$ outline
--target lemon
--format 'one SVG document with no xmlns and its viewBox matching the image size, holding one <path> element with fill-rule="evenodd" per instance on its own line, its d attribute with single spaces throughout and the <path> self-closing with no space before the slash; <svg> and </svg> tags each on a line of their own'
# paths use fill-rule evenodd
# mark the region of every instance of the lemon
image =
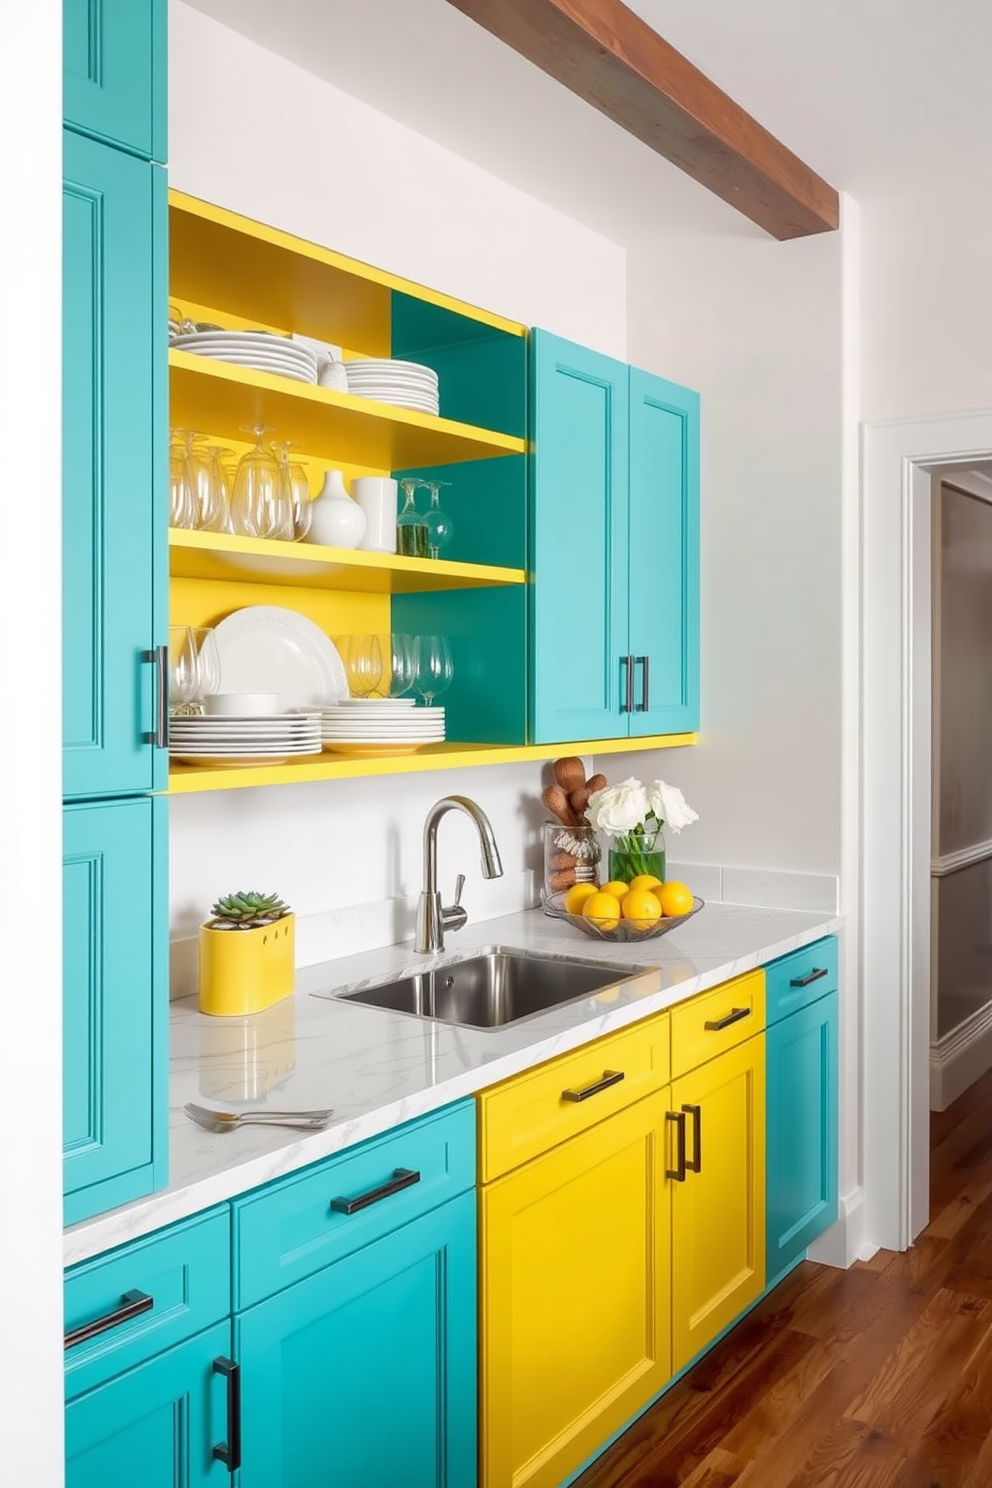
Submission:
<svg viewBox="0 0 992 1488">
<path fill-rule="evenodd" d="M 564 901 L 564 906 L 566 913 L 578 915 L 582 913 L 585 901 L 598 892 L 594 883 L 575 883 L 567 892 Z"/>
<path fill-rule="evenodd" d="M 622 901 L 622 914 L 634 929 L 641 931 L 650 930 L 661 916 L 662 909 L 658 899 L 650 888 L 636 888 L 632 887 Z"/>
<path fill-rule="evenodd" d="M 647 874 L 637 876 L 630 882 L 630 890 L 653 890 L 662 886 L 662 881 L 653 875 Z"/>
<path fill-rule="evenodd" d="M 667 917 L 673 917 L 687 914 L 692 910 L 694 902 L 692 891 L 684 883 L 677 881 L 667 881 L 656 892 L 663 914 Z"/>
<path fill-rule="evenodd" d="M 615 930 L 619 923 L 621 912 L 620 902 L 614 895 L 599 891 L 586 899 L 582 907 L 582 913 L 588 918 L 594 921 L 598 929 L 605 931 Z"/>
<path fill-rule="evenodd" d="M 620 901 L 627 893 L 630 886 L 625 882 L 617 880 L 613 880 L 602 886 L 602 892 L 609 893 Z"/>
</svg>

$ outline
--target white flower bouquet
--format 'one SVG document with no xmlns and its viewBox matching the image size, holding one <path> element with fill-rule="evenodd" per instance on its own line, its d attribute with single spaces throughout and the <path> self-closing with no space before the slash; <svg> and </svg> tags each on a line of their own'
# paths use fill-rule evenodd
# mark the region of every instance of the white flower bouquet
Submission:
<svg viewBox="0 0 992 1488">
<path fill-rule="evenodd" d="M 613 839 L 610 851 L 610 878 L 629 883 L 634 877 L 650 874 L 663 881 L 665 877 L 664 829 L 666 825 L 675 833 L 698 819 L 698 815 L 686 802 L 681 790 L 661 780 L 656 780 L 647 784 L 631 777 L 615 785 L 598 790 L 588 800 L 587 817 L 596 830 Z"/>
</svg>

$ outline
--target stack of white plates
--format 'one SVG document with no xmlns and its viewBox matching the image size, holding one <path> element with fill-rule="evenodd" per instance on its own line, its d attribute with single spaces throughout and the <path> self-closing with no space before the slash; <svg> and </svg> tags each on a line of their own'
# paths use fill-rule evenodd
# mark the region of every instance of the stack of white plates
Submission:
<svg viewBox="0 0 992 1488">
<path fill-rule="evenodd" d="M 412 699 L 351 699 L 321 710 L 321 738 L 325 750 L 356 757 L 386 755 L 395 756 L 413 753 L 429 744 L 444 742 L 445 735 L 445 709 L 438 706 L 416 708 Z"/>
<path fill-rule="evenodd" d="M 365 359 L 346 362 L 349 392 L 389 404 L 435 415 L 439 414 L 439 387 L 437 374 L 429 367 L 405 361 L 385 359 Z"/>
<path fill-rule="evenodd" d="M 282 763 L 295 756 L 319 754 L 321 750 L 321 724 L 319 711 L 252 716 L 217 716 L 177 715 L 169 719 L 170 757 L 186 763 L 219 767 Z"/>
<path fill-rule="evenodd" d="M 289 338 L 260 332 L 245 332 L 216 330 L 177 335 L 170 343 L 173 347 L 207 357 L 313 384 L 317 382 L 318 358 L 312 349 Z"/>
</svg>

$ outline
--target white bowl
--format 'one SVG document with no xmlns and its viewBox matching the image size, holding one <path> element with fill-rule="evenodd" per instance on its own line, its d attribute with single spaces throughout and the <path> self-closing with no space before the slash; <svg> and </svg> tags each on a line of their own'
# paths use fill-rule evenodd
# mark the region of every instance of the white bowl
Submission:
<svg viewBox="0 0 992 1488">
<path fill-rule="evenodd" d="M 204 710 L 207 715 L 218 716 L 256 716 L 276 714 L 278 707 L 278 695 L 271 693 L 219 693 L 205 696 L 203 702 Z"/>
</svg>

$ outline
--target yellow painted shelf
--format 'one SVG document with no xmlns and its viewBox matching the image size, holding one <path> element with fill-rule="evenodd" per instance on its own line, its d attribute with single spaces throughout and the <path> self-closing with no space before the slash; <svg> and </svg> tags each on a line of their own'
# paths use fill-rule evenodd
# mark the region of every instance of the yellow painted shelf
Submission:
<svg viewBox="0 0 992 1488">
<path fill-rule="evenodd" d="M 169 352 L 170 378 L 170 419 L 173 426 L 207 430 L 214 438 L 244 441 L 244 427 L 261 423 L 273 427 L 281 438 L 297 442 L 303 455 L 332 463 L 363 466 L 383 470 L 414 469 L 526 452 L 525 439 L 389 405 L 346 393 L 318 387 L 172 348 Z"/>
<path fill-rule="evenodd" d="M 169 192 L 170 292 L 174 298 L 195 301 L 241 315 L 252 322 L 301 331 L 333 343 L 362 349 L 366 355 L 389 355 L 391 300 L 394 291 L 452 312 L 488 328 L 523 337 L 528 333 L 525 326 L 202 200 L 173 190 Z"/>
<path fill-rule="evenodd" d="M 355 759 L 326 753 L 277 766 L 214 768 L 172 764 L 169 777 L 169 795 L 229 789 L 409 773 L 421 773 L 435 770 L 553 759 L 569 754 L 596 755 L 680 747 L 695 744 L 699 739 L 695 733 L 520 746 L 456 743 L 434 744 L 410 756 Z"/>
<path fill-rule="evenodd" d="M 337 548 L 307 543 L 297 544 L 173 528 L 169 532 L 170 575 L 174 577 L 255 583 L 272 582 L 287 586 L 387 595 L 525 584 L 527 576 L 523 569 L 426 559 Z"/>
</svg>

